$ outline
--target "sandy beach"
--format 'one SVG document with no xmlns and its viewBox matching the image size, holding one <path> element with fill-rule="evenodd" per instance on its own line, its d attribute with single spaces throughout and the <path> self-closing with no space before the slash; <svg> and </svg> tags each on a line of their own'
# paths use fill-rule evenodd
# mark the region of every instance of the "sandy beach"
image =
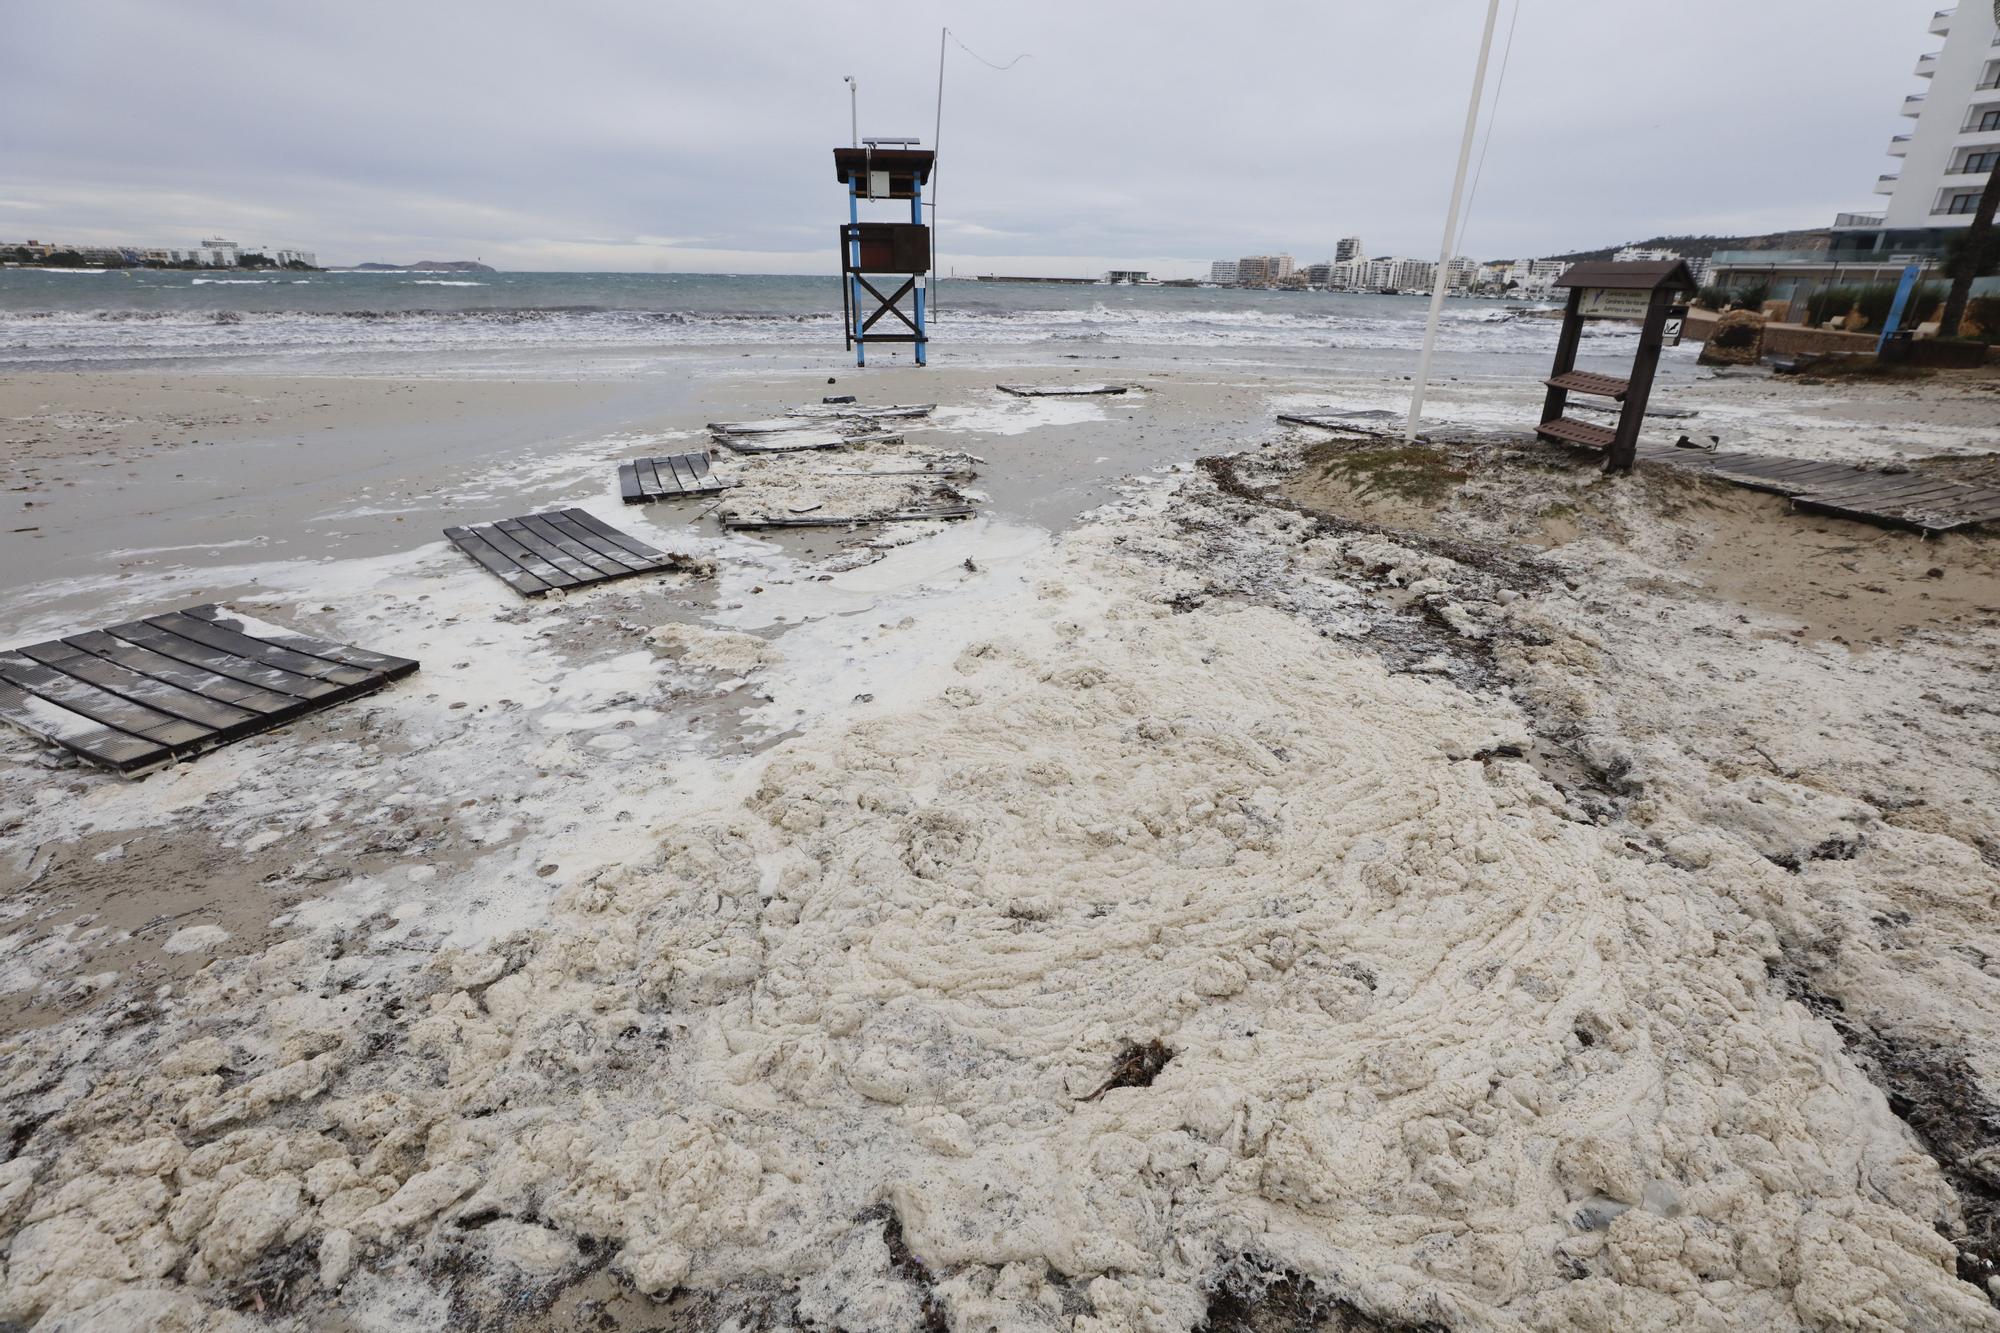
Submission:
<svg viewBox="0 0 2000 1333">
<path fill-rule="evenodd" d="M 421 375 L 57 370 L 0 375 L 0 640 L 12 646 L 203 601 L 422 662 L 394 687 L 131 781 L 12 732 L 0 737 L 0 1087 L 12 1140 L 0 1170 L 0 1320 L 24 1328 L 1626 1329 L 2000 1328 L 2000 933 L 2000 547 L 1985 529 L 1928 537 L 1793 511 L 1784 499 L 1653 464 L 1624 479 L 1524 435 L 1542 396 L 1534 378 L 1447 359 L 1422 449 L 1394 436 L 1405 372 L 1303 354 L 1130 346 L 1059 354 L 1036 348 L 856 374 L 833 354 L 727 348 L 642 376 L 553 363 L 538 374 Z M 2000 381 L 1985 373 L 1826 383 L 1696 368 L 1691 347 L 1668 355 L 1648 438 L 1992 479 Z M 981 508 L 969 521 L 762 533 L 724 530 L 711 503 L 620 504 L 617 461 L 708 444 L 707 426 L 844 395 L 937 406 L 893 443 L 763 459 L 716 451 L 743 504 L 792 513 L 944 488 Z M 688 571 L 524 601 L 438 534 L 561 503 L 689 559 Z M 1118 397 L 1016 399 L 993 388 L 1011 380 L 1129 385 Z M 1280 426 L 1280 411 L 1356 412 L 1351 431 Z"/>
</svg>

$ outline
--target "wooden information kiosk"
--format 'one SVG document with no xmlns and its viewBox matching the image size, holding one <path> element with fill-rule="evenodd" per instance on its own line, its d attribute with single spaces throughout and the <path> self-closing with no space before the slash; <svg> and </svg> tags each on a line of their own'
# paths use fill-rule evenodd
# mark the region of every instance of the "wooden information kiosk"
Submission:
<svg viewBox="0 0 2000 1333">
<path fill-rule="evenodd" d="M 1631 469 L 1662 346 L 1670 339 L 1679 342 L 1679 322 L 1687 313 L 1680 302 L 1697 289 L 1685 262 L 1668 261 L 1631 263 L 1590 262 L 1573 265 L 1555 285 L 1570 288 L 1560 338 L 1537 435 L 1547 440 L 1607 450 L 1606 471 L 1626 471 Z M 1595 318 L 1640 321 L 1639 347 L 1628 379 L 1574 369 L 1585 321 Z M 1563 416 L 1571 393 L 1610 398 L 1623 408 L 1614 429 Z"/>
</svg>

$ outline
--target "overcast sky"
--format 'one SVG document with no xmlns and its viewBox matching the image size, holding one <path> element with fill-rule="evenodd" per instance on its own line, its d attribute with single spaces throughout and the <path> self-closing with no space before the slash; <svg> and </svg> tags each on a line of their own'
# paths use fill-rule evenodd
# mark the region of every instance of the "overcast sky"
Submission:
<svg viewBox="0 0 2000 1333">
<path fill-rule="evenodd" d="M 678 3 L 674 0 L 395 0 L 66 0 L 6 5 L 0 53 L 0 237 L 184 245 L 214 233 L 259 245 L 316 249 L 322 263 L 479 257 L 502 268 L 829 273 L 846 198 L 832 175 L 830 148 L 848 141 L 847 73 L 859 79 L 862 134 L 932 137 L 941 24 L 992 62 L 1030 57 L 999 73 L 952 46 L 946 56 L 940 178 L 940 266 L 948 271 L 1093 275 L 1111 266 L 1188 276 L 1215 258 L 1285 250 L 1303 263 L 1328 257 L 1338 237 L 1360 234 L 1369 254 L 1437 254 L 1485 0 L 1056 0 Z M 1920 54 L 1941 44 L 1925 30 L 1937 0 L 1521 0 L 1518 25 L 1464 248 L 1478 258 L 1543 254 L 1677 232 L 1752 232 L 1817 225 L 1881 202 L 1873 192 Z M 1514 0 L 1503 0 L 1496 75 Z"/>
</svg>

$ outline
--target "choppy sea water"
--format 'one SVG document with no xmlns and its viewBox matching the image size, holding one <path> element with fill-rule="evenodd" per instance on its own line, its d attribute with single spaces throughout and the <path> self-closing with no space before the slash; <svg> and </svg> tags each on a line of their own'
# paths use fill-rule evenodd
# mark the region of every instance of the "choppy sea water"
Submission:
<svg viewBox="0 0 2000 1333">
<path fill-rule="evenodd" d="M 250 369 L 350 368 L 391 357 L 404 372 L 482 352 L 516 354 L 546 349 L 624 353 L 716 346 L 826 347 L 840 341 L 839 288 L 834 277 L 579 273 L 407 273 L 209 274 L 156 271 L 61 272 L 0 269 L 0 370 L 198 365 Z M 1418 347 L 1427 305 L 1422 298 L 1295 292 L 945 282 L 937 284 L 932 331 L 939 345 L 1029 348 L 1036 344 L 1391 351 Z M 1546 353 L 1554 344 L 1554 322 L 1530 317 L 1524 304 L 1457 300 L 1449 302 L 1439 344 L 1445 352 Z M 1602 325 L 1602 336 L 1622 336 L 1625 326 Z"/>
</svg>

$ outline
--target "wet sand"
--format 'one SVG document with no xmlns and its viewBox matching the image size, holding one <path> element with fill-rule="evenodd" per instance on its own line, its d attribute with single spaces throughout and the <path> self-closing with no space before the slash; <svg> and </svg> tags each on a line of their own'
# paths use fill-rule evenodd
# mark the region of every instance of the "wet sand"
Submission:
<svg viewBox="0 0 2000 1333">
<path fill-rule="evenodd" d="M 227 598 L 268 619 L 424 660 L 394 689 L 134 783 L 88 771 L 11 734 L 0 745 L 6 1092 L 42 1174 L 18 1196 L 38 1239 L 91 1240 L 152 1207 L 122 1185 L 63 1185 L 129 1135 L 99 1107 L 138 1099 L 146 1133 L 216 1147 L 228 1180 L 269 1191 L 278 1228 L 190 1222 L 192 1241 L 121 1231 L 78 1252 L 157 1261 L 167 1289 L 269 1311 L 303 1325 L 471 1327 L 506 1311 L 694 1328 L 757 1311 L 874 1310 L 874 1327 L 916 1327 L 936 1308 L 1001 1318 L 1077 1306 L 1117 1327 L 1144 1299 L 1186 1327 L 1281 1262 L 1390 1327 L 1438 1314 L 1593 1326 L 1586 1306 L 1616 1277 L 1633 1320 L 1805 1310 L 1782 1189 L 1726 1212 L 1715 1181 L 1846 1163 L 1796 1188 L 1864 1222 L 1876 1267 L 1910 1306 L 1958 1326 L 1983 1326 L 1972 1284 L 1941 1275 L 1939 1225 L 1973 1258 L 2000 1256 L 1957 1162 L 1995 1146 L 1981 1138 L 1982 1086 L 2000 1086 L 2000 1005 L 1989 994 L 1991 708 L 1981 704 L 2000 618 L 1990 536 L 1934 541 L 1785 513 L 1783 503 L 1682 478 L 1598 476 L 1586 458 L 1492 440 L 1539 404 L 1532 380 L 1442 382 L 1432 403 L 1463 440 L 1411 474 L 1337 466 L 1382 443 L 1279 428 L 1275 412 L 1326 405 L 1382 411 L 1402 390 L 1378 374 L 1176 360 L 1181 353 L 855 374 L 756 360 L 682 375 L 519 382 L 157 375 L 38 376 L 0 381 L 9 484 L 49 535 L 13 533 L 0 589 L 0 643 Z M 856 392 L 866 401 L 939 402 L 911 445 L 965 451 L 988 513 L 969 524 L 788 535 L 782 542 L 723 534 L 699 509 L 617 503 L 614 462 L 696 444 L 710 421 Z M 1727 443 L 1839 454 L 1972 453 L 1999 403 L 1983 379 L 1908 386 L 1800 386 L 1668 366 L 1671 399 Z M 527 604 L 436 539 L 443 523 L 578 503 L 717 575 L 641 580 Z M 15 1260 L 9 1313 L 76 1307 L 136 1278 Z M 1177 1053 L 1160 1077 L 1088 1101 L 1120 1042 L 1162 1034 Z M 1009 400 L 995 380 L 1132 383 L 1115 399 Z M 1916 1131 L 1892 1117 L 1869 1079 L 1947 1109 Z M 1645 1259 L 1728 1226 L 1737 1258 Z M 575 1125 L 595 1146 L 559 1167 L 547 1124 Z M 301 1195 L 296 1178 L 322 1159 L 358 1173 Z M 1056 1154 L 1077 1190 L 1038 1180 L 1017 1159 Z M 1388 1135 L 1350 1182 L 1342 1147 Z M 1879 1298 L 1841 1268 L 1835 1304 Z M 630 1145 L 664 1133 L 665 1176 Z M 1723 1145 L 1691 1124 L 1755 1123 Z M 563 1191 L 625 1200 L 600 1218 Z M 135 506 L 134 496 L 185 482 L 173 503 Z M 773 1272 L 765 1216 L 792 1254 Z M 165 1170 L 191 1200 L 209 1178 Z"/>
</svg>

